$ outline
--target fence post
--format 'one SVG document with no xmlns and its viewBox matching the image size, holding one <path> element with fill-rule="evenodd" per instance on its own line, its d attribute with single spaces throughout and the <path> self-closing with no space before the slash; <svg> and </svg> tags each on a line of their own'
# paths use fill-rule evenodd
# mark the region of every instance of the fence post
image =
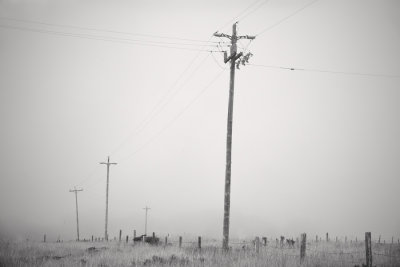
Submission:
<svg viewBox="0 0 400 267">
<path fill-rule="evenodd" d="M 366 232 L 365 235 L 365 239 L 366 257 L 366 267 L 372 267 L 372 259 L 371 242 L 371 232 Z"/>
<path fill-rule="evenodd" d="M 267 237 L 262 237 L 264 247 L 265 246 L 267 246 Z"/>
<path fill-rule="evenodd" d="M 128 238 L 128 234 L 126 237 L 126 243 L 128 243 L 129 239 Z"/>
<path fill-rule="evenodd" d="M 326 242 L 329 242 L 329 236 L 327 232 L 326 235 Z"/>
<path fill-rule="evenodd" d="M 153 232 L 152 235 L 153 239 L 155 239 L 155 232 Z"/>
<path fill-rule="evenodd" d="M 93 234 L 91 237 L 91 241 L 93 242 L 94 238 L 93 239 Z"/>
<path fill-rule="evenodd" d="M 182 246 L 182 236 L 179 236 L 179 248 L 183 247 Z"/>
<path fill-rule="evenodd" d="M 44 234 L 44 240 L 43 238 L 45 244 L 46 242 L 46 234 Z"/>
<path fill-rule="evenodd" d="M 201 249 L 201 236 L 199 236 L 198 239 L 198 248 Z"/>
<path fill-rule="evenodd" d="M 378 243 L 380 244 L 381 239 L 381 235 L 379 235 Z"/>
<path fill-rule="evenodd" d="M 168 242 L 167 235 L 165 238 L 165 246 L 167 246 Z"/>
<path fill-rule="evenodd" d="M 255 240 L 255 249 L 256 253 L 259 253 L 260 241 L 259 237 L 256 237 Z"/>
<path fill-rule="evenodd" d="M 119 242 L 121 242 L 122 229 L 121 231 L 120 229 L 119 236 Z"/>
<path fill-rule="evenodd" d="M 304 234 L 301 234 L 301 238 L 300 255 L 300 264 L 302 264 L 304 260 L 306 253 L 306 233 L 302 233 Z"/>
</svg>

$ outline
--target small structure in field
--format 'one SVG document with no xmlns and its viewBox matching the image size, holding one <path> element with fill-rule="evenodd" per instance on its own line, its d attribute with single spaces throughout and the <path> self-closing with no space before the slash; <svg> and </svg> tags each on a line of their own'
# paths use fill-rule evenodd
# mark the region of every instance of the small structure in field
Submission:
<svg viewBox="0 0 400 267">
<path fill-rule="evenodd" d="M 158 245 L 160 243 L 160 239 L 157 237 L 156 237 L 154 232 L 153 231 L 153 235 L 148 237 L 149 236 L 143 235 L 139 236 L 134 238 L 134 242 L 144 242 L 153 245 Z"/>
</svg>

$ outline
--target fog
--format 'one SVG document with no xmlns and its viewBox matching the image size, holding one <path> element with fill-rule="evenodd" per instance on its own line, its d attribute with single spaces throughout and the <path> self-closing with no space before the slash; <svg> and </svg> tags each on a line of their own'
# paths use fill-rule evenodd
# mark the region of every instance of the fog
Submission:
<svg viewBox="0 0 400 267">
<path fill-rule="evenodd" d="M 0 121 L 1 125 L 0 152 L 0 233 L 38 240 L 46 233 L 49 240 L 72 240 L 76 238 L 75 195 L 69 191 L 75 187 L 84 189 L 78 193 L 80 237 L 104 236 L 106 184 L 106 166 L 99 163 L 108 159 L 119 164 L 110 167 L 109 210 L 108 232 L 112 239 L 122 228 L 123 234 L 144 233 L 145 205 L 149 206 L 147 231 L 162 235 L 198 235 L 222 239 L 229 72 L 222 53 L 197 50 L 219 51 L 217 44 L 190 40 L 229 42 L 212 36 L 215 31 L 232 34 L 232 24 L 237 21 L 238 35 L 256 35 L 255 41 L 240 40 L 237 50 L 253 53 L 249 64 L 236 71 L 233 124 L 231 215 L 231 238 L 259 237 L 296 236 L 303 233 L 362 239 L 365 231 L 371 231 L 374 240 L 380 235 L 387 240 L 400 237 L 400 216 L 398 212 L 400 178 L 400 86 L 400 3 L 396 1 L 338 1 L 320 0 L 297 12 L 312 1 L 240 1 L 68 1 L 0 1 Z"/>
</svg>

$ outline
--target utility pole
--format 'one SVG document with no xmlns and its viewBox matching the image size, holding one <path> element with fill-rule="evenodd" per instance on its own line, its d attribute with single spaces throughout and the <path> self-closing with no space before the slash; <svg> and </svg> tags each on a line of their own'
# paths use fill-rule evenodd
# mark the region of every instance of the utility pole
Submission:
<svg viewBox="0 0 400 267">
<path fill-rule="evenodd" d="M 108 155 L 108 159 L 107 162 L 102 162 L 99 164 L 103 164 L 107 165 L 107 175 L 106 192 L 106 205 L 105 222 L 105 240 L 108 241 L 108 235 L 107 231 L 108 223 L 108 201 L 109 183 L 109 169 L 110 165 L 115 165 L 118 163 L 110 163 L 110 158 Z"/>
<path fill-rule="evenodd" d="M 147 236 L 147 217 L 148 211 L 150 208 L 146 206 L 147 207 L 143 208 L 145 211 L 145 236 Z"/>
<path fill-rule="evenodd" d="M 227 38 L 231 40 L 230 55 L 228 58 L 226 52 L 224 54 L 224 62 L 226 63 L 230 60 L 230 75 L 229 98 L 227 129 L 226 156 L 225 188 L 224 203 L 224 209 L 223 232 L 223 249 L 227 250 L 229 241 L 229 232 L 230 210 L 230 202 L 231 180 L 231 162 L 232 140 L 232 131 L 233 109 L 234 90 L 235 68 L 235 64 L 236 60 L 240 58 L 244 54 L 241 52 L 237 55 L 237 40 L 242 39 L 248 39 L 252 40 L 256 38 L 253 36 L 237 36 L 236 27 L 237 21 L 232 27 L 232 36 L 225 34 L 216 32 L 213 36 L 219 37 L 223 37 Z M 245 57 L 248 59 L 248 56 Z"/>
<path fill-rule="evenodd" d="M 77 239 L 79 242 L 79 226 L 78 209 L 78 202 L 77 193 L 81 191 L 83 191 L 83 189 L 76 189 L 76 187 L 74 187 L 74 190 L 69 190 L 69 192 L 73 192 L 75 193 L 76 205 L 76 213 L 77 229 Z"/>
</svg>

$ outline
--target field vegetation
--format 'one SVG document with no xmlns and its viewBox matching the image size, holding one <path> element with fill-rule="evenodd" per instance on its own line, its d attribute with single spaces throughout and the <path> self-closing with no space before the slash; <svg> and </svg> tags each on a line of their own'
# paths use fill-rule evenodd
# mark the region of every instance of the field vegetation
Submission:
<svg viewBox="0 0 400 267">
<path fill-rule="evenodd" d="M 93 266 L 100 267 L 123 266 L 277 266 L 281 267 L 298 266 L 361 266 L 365 261 L 365 244 L 361 242 L 307 242 L 306 257 L 301 265 L 300 260 L 300 251 L 297 244 L 293 247 L 276 245 L 275 240 L 265 246 L 261 245 L 258 254 L 251 240 L 232 243 L 232 248 L 228 251 L 221 250 L 221 242 L 210 240 L 203 241 L 202 248 L 198 248 L 196 242 L 183 243 L 181 249 L 176 241 L 167 244 L 153 245 L 128 242 L 128 243 L 115 241 L 105 242 L 45 242 L 21 241 L 17 242 L 2 240 L 0 244 L 0 266 Z M 381 244 L 373 243 L 372 249 L 373 253 L 373 266 L 400 266 L 400 244 Z"/>
</svg>

